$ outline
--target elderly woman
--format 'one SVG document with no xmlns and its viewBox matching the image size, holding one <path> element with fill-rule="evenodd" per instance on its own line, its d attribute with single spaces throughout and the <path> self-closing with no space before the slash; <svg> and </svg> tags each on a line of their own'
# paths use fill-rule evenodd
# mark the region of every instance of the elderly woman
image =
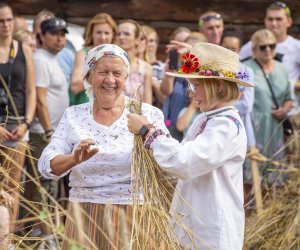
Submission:
<svg viewBox="0 0 300 250">
<path fill-rule="evenodd" d="M 65 113 L 49 144 L 44 151 L 39 161 L 38 167 L 43 176 L 56 179 L 70 172 L 70 199 L 71 203 L 78 201 L 86 216 L 82 216 L 84 228 L 78 228 L 73 224 L 71 219 L 67 219 L 66 225 L 65 236 L 69 239 L 78 241 L 79 234 L 78 229 L 86 234 L 88 239 L 80 243 L 87 249 L 107 249 L 111 246 L 109 242 L 118 249 L 122 249 L 122 244 L 118 229 L 120 226 L 117 218 L 120 210 L 124 211 L 129 222 L 131 222 L 132 205 L 131 176 L 131 158 L 133 147 L 133 136 L 128 130 L 127 125 L 128 103 L 133 100 L 123 95 L 124 86 L 130 70 L 129 61 L 126 52 L 116 45 L 105 44 L 96 47 L 89 51 L 85 60 L 84 83 L 91 102 L 68 108 Z M 147 104 L 142 104 L 142 113 L 152 122 L 156 121 L 156 125 L 167 131 L 164 125 L 162 112 Z M 110 215 L 113 222 L 112 229 L 116 230 L 114 239 L 106 238 L 103 232 L 107 233 L 109 222 L 104 219 L 104 208 L 107 203 L 112 204 L 112 211 Z M 63 249 L 69 249 L 66 240 L 63 245 Z M 89 220 L 88 216 L 94 219 Z M 73 215 L 70 209 L 71 216 Z"/>
<path fill-rule="evenodd" d="M 252 43 L 253 58 L 244 63 L 254 71 L 254 81 L 256 85 L 254 104 L 252 114 L 252 120 L 257 146 L 262 153 L 269 158 L 282 159 L 284 156 L 282 152 L 278 155 L 278 150 L 282 148 L 284 141 L 283 127 L 282 127 L 281 123 L 286 117 L 292 106 L 291 93 L 288 78 L 288 74 L 282 63 L 279 62 L 273 59 L 275 55 L 276 39 L 273 33 L 265 28 L 254 33 L 251 39 Z M 269 172 L 266 167 L 264 175 L 272 184 L 274 180 L 269 174 L 275 175 L 275 172 Z M 273 91 L 276 101 L 279 106 L 277 108 L 271 91 Z"/>
<path fill-rule="evenodd" d="M 96 46 L 103 44 L 109 44 L 113 43 L 114 38 L 116 34 L 116 24 L 113 18 L 109 14 L 105 13 L 98 13 L 88 22 L 85 30 L 84 37 L 85 41 L 84 48 L 76 53 L 73 71 L 71 77 L 71 88 L 70 99 L 71 105 L 74 105 L 83 103 L 88 102 L 88 98 L 86 95 L 82 79 L 83 70 L 82 67 L 86 55 L 88 51 Z"/>
</svg>

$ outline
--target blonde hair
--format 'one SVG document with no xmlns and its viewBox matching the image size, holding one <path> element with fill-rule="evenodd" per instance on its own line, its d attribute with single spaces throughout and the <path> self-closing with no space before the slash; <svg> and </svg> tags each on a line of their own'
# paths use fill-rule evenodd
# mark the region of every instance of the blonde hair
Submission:
<svg viewBox="0 0 300 250">
<path fill-rule="evenodd" d="M 238 99 L 239 94 L 239 90 L 237 84 L 226 80 L 222 80 L 213 78 L 211 79 L 195 79 L 197 82 L 197 84 L 202 84 L 204 88 L 205 93 L 207 100 L 207 104 L 210 105 L 217 101 L 225 102 L 229 102 Z M 223 83 L 223 87 L 220 92 L 220 90 L 219 86 L 222 81 Z"/>
<path fill-rule="evenodd" d="M 192 44 L 200 42 L 208 42 L 207 38 L 206 37 L 203 33 L 194 31 L 192 32 L 191 32 L 189 36 L 185 39 L 185 42 L 189 41 L 193 43 Z"/>
<path fill-rule="evenodd" d="M 148 25 L 142 25 L 142 28 L 146 36 L 150 35 L 150 34 L 154 33 L 156 37 L 155 39 L 157 44 L 159 44 L 159 37 L 155 29 L 152 27 Z"/>
<path fill-rule="evenodd" d="M 37 24 L 41 25 L 41 22 L 39 22 L 42 17 L 44 19 L 42 20 L 53 18 L 51 17 L 55 17 L 55 14 L 52 12 L 46 9 L 45 9 L 41 11 L 34 17 L 33 24 L 33 32 L 36 33 L 37 33 L 37 30 L 41 28 L 36 26 L 38 25 Z"/>
<path fill-rule="evenodd" d="M 154 33 L 156 37 L 156 41 L 158 44 L 157 38 L 158 40 L 158 36 L 154 28 L 151 27 L 146 25 L 141 25 L 141 32 L 145 37 L 146 41 L 146 45 L 145 50 L 143 54 L 143 58 L 142 59 L 151 64 L 151 63 L 148 50 L 148 35 L 152 33 Z"/>
<path fill-rule="evenodd" d="M 27 30 L 19 30 L 15 32 L 14 35 L 14 39 L 16 39 L 18 41 L 22 42 L 30 37 L 34 39 L 35 39 L 35 35 L 34 33 Z"/>
<path fill-rule="evenodd" d="M 112 16 L 107 13 L 98 13 L 87 23 L 84 34 L 84 38 L 85 42 L 84 46 L 87 47 L 93 47 L 93 37 L 92 39 L 93 28 L 95 24 L 107 24 L 112 27 L 113 33 L 113 40 L 114 40 L 116 33 L 117 27 L 116 23 L 112 17 Z"/>
<path fill-rule="evenodd" d="M 173 40 L 176 36 L 178 34 L 183 32 L 190 33 L 191 33 L 191 30 L 190 29 L 186 27 L 181 26 L 177 28 L 172 32 L 172 33 L 170 37 L 170 40 Z"/>
<path fill-rule="evenodd" d="M 252 47 L 253 48 L 254 48 L 258 45 L 259 41 L 261 41 L 262 38 L 268 38 L 272 40 L 273 40 L 274 43 L 278 42 L 277 41 L 275 36 L 270 30 L 266 29 L 261 29 L 257 31 L 252 35 L 251 39 Z"/>
</svg>

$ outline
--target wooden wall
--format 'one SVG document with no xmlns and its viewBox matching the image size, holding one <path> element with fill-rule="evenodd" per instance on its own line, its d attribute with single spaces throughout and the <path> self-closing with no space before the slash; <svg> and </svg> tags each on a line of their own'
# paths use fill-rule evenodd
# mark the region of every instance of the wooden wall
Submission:
<svg viewBox="0 0 300 250">
<path fill-rule="evenodd" d="M 266 7 L 276 0 L 178 0 L 98 0 L 9 0 L 8 2 L 18 14 L 27 15 L 34 15 L 41 10 L 46 8 L 71 22 L 78 24 L 85 25 L 89 18 L 99 12 L 106 12 L 110 14 L 117 20 L 128 18 L 132 18 L 144 24 L 148 24 L 156 28 L 160 37 L 161 42 L 160 51 L 163 51 L 165 45 L 168 41 L 170 35 L 175 28 L 179 26 L 186 26 L 193 30 L 197 30 L 197 21 L 199 16 L 207 10 L 213 10 L 221 13 L 224 17 L 225 24 L 231 24 L 239 26 L 244 31 L 245 40 L 248 40 L 252 33 L 256 30 L 263 27 L 263 21 Z M 291 8 L 293 19 L 293 25 L 289 32 L 294 36 L 298 37 L 300 33 L 300 0 L 286 0 L 285 3 Z"/>
</svg>

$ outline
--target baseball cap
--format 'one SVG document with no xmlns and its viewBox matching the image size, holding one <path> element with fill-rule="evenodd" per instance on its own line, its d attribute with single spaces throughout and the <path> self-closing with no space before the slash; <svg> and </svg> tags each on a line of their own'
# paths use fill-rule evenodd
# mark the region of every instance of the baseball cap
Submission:
<svg viewBox="0 0 300 250">
<path fill-rule="evenodd" d="M 68 33 L 67 26 L 67 22 L 62 19 L 55 17 L 53 18 L 47 19 L 42 22 L 41 25 L 41 32 L 44 33 L 48 32 L 53 33 L 58 32 L 56 31 L 61 31 L 61 30 L 65 32 L 66 33 Z"/>
</svg>

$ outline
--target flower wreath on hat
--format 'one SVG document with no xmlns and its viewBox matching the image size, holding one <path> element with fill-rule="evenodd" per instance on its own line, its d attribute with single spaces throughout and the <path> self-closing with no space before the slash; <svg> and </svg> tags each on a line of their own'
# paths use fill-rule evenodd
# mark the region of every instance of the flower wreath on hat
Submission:
<svg viewBox="0 0 300 250">
<path fill-rule="evenodd" d="M 214 70 L 209 67 L 209 64 L 205 65 L 199 66 L 199 62 L 198 58 L 194 55 L 189 53 L 185 53 L 182 57 L 184 61 L 182 65 L 180 67 L 178 71 L 178 73 L 182 73 L 186 74 L 197 73 L 201 76 L 213 76 L 230 77 L 246 81 L 249 80 L 249 75 L 245 72 L 240 72 L 236 73 L 231 71 L 225 71 L 221 69 L 219 70 Z"/>
<path fill-rule="evenodd" d="M 249 82 L 249 75 L 244 72 L 238 72 L 239 64 L 239 55 L 236 53 L 221 46 L 209 43 L 195 43 L 192 47 L 189 53 L 183 54 L 183 64 L 179 68 L 177 72 L 166 72 L 167 75 L 175 77 L 183 78 L 206 79 L 214 79 L 223 80 L 234 83 L 241 86 L 250 87 L 254 87 L 254 85 Z"/>
</svg>

